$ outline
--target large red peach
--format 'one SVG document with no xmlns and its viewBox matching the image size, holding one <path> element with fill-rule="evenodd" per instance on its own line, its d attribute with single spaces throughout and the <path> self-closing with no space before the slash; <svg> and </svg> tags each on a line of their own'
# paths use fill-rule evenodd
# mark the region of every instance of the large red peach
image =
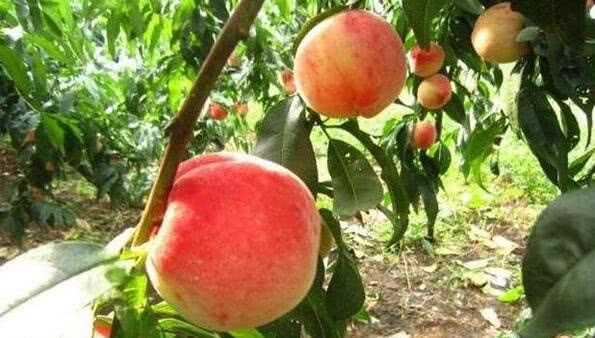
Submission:
<svg viewBox="0 0 595 338">
<path fill-rule="evenodd" d="M 442 68 L 445 60 L 445 53 L 443 49 L 439 44 L 432 43 L 427 51 L 416 45 L 413 47 L 408 56 L 409 63 L 411 71 L 418 76 L 425 77 L 435 74 Z"/>
<path fill-rule="evenodd" d="M 429 121 L 425 120 L 415 124 L 412 134 L 412 144 L 414 148 L 421 149 L 427 149 L 431 147 L 435 143 L 436 139 L 437 133 L 435 126 Z"/>
<path fill-rule="evenodd" d="M 522 14 L 512 10 L 510 2 L 504 2 L 495 5 L 486 10 L 477 20 L 474 26 L 471 38 L 473 47 L 480 57 L 484 60 L 491 63 L 508 63 L 516 61 L 521 57 L 529 52 L 529 44 L 526 42 L 517 42 L 516 37 L 523 28 L 525 19 Z"/>
<path fill-rule="evenodd" d="M 436 74 L 423 80 L 419 86 L 417 92 L 417 98 L 420 105 L 429 110 L 435 110 L 441 108 L 450 101 L 452 94 L 452 90 L 450 82 L 448 78 L 441 74 Z"/>
<path fill-rule="evenodd" d="M 321 221 L 312 196 L 305 184 L 288 170 L 274 163 L 248 155 L 224 153 L 216 153 L 192 158 L 179 166 L 170 195 L 162 224 L 150 247 L 146 267 L 151 282 L 160 295 L 186 319 L 198 326 L 221 331 L 255 327 L 277 319 L 295 307 L 307 294 L 315 276 L 320 242 Z"/>
<path fill-rule="evenodd" d="M 224 120 L 227 116 L 228 112 L 227 111 L 222 105 L 217 103 L 212 103 L 209 107 L 208 113 L 211 118 L 215 120 Z"/>
<path fill-rule="evenodd" d="M 375 116 L 383 110 L 397 98 L 402 90 L 406 74 L 406 59 L 402 41 L 392 26 L 380 17 L 362 10 L 349 10 L 334 15 L 324 20 L 309 31 L 299 45 L 296 54 L 294 65 L 295 79 L 297 91 L 310 108 L 323 115 L 330 117 L 342 118 L 362 116 L 368 118 Z"/>
</svg>

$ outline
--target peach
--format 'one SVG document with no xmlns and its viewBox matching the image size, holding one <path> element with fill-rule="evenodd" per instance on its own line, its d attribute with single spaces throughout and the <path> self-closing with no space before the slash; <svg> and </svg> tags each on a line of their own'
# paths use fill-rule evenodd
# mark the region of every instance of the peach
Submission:
<svg viewBox="0 0 595 338">
<path fill-rule="evenodd" d="M 146 266 L 150 280 L 158 293 L 186 319 L 201 327 L 222 331 L 255 327 L 273 321 L 293 309 L 307 294 L 315 276 L 320 242 L 321 221 L 312 195 L 304 183 L 291 172 L 278 164 L 249 155 L 225 153 L 216 153 L 195 157 L 180 164 L 176 174 L 161 227 L 150 245 Z"/>
<path fill-rule="evenodd" d="M 110 338 L 112 329 L 111 325 L 102 321 L 97 320 L 94 324 L 93 338 Z"/>
<path fill-rule="evenodd" d="M 294 75 L 292 71 L 286 69 L 281 72 L 281 81 L 283 85 L 283 87 L 285 91 L 288 95 L 292 95 L 295 94 L 296 90 Z"/>
<path fill-rule="evenodd" d="M 234 112 L 235 110 L 237 114 L 243 117 L 245 117 L 247 114 L 249 110 L 248 105 L 247 103 L 236 102 L 233 106 Z"/>
<path fill-rule="evenodd" d="M 450 82 L 448 78 L 441 74 L 436 74 L 423 80 L 419 86 L 417 92 L 417 98 L 420 105 L 427 109 L 432 110 L 440 109 L 450 101 L 452 94 L 452 90 Z"/>
<path fill-rule="evenodd" d="M 348 10 L 336 14 L 325 19 L 308 32 L 297 48 L 294 70 L 297 91 L 309 107 L 320 114 L 334 118 L 344 118 L 361 116 L 367 118 L 374 117 L 391 104 L 399 95 L 403 87 L 406 75 L 406 58 L 402 41 L 392 26 L 380 17 L 362 10 Z"/>
<path fill-rule="evenodd" d="M 416 75 L 422 77 L 427 77 L 437 73 L 443 66 L 445 59 L 445 53 L 443 49 L 439 44 L 432 43 L 427 51 L 416 45 L 413 47 L 408 56 L 408 59 L 411 71 Z"/>
<path fill-rule="evenodd" d="M 412 134 L 412 144 L 414 148 L 420 149 L 424 150 L 430 148 L 434 144 L 436 140 L 437 132 L 435 126 L 429 121 L 425 120 L 415 124 Z"/>
<path fill-rule="evenodd" d="M 215 120 L 224 120 L 227 116 L 228 112 L 227 111 L 222 105 L 217 103 L 212 103 L 209 108 L 208 113 L 211 118 Z"/>
<path fill-rule="evenodd" d="M 529 44 L 526 42 L 517 42 L 516 37 L 523 28 L 525 18 L 520 12 L 513 11 L 509 2 L 504 2 L 495 5 L 486 10 L 476 21 L 471 37 L 473 46 L 478 55 L 484 60 L 491 63 L 508 63 L 516 61 L 521 57 L 529 52 Z"/>
</svg>

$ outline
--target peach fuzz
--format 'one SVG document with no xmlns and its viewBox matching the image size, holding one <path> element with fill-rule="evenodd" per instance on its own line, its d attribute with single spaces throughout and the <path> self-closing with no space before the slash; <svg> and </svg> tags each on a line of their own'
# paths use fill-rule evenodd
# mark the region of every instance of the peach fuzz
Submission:
<svg viewBox="0 0 595 338">
<path fill-rule="evenodd" d="M 402 41 L 392 26 L 380 17 L 362 10 L 347 10 L 325 19 L 308 32 L 299 45 L 296 54 L 294 65 L 295 80 L 297 91 L 311 109 L 323 115 L 334 118 L 344 118 L 361 116 L 368 118 L 374 117 L 391 104 L 399 95 L 404 85 L 406 73 L 406 58 Z"/>
<path fill-rule="evenodd" d="M 445 53 L 442 47 L 434 43 L 431 43 L 429 49 L 425 50 L 417 45 L 414 46 L 408 55 L 408 59 L 411 72 L 420 77 L 427 77 L 437 73 L 443 66 L 445 59 Z"/>
<path fill-rule="evenodd" d="M 293 309 L 307 294 L 315 276 L 320 242 L 321 221 L 311 193 L 302 181 L 288 170 L 274 163 L 248 155 L 225 153 L 215 153 L 195 157 L 182 163 L 178 168 L 161 227 L 150 245 L 146 266 L 150 280 L 158 293 L 186 319 L 198 326 L 221 331 L 255 327 L 271 322 Z"/>
<path fill-rule="evenodd" d="M 228 113 L 226 109 L 221 105 L 217 103 L 212 103 L 209 108 L 208 113 L 211 118 L 215 120 L 224 120 L 227 116 Z"/>
<path fill-rule="evenodd" d="M 450 82 L 448 78 L 441 74 L 436 74 L 423 80 L 419 86 L 417 92 L 417 98 L 421 106 L 427 109 L 432 110 L 440 109 L 450 101 L 452 94 L 452 90 Z"/>
<path fill-rule="evenodd" d="M 437 134 L 436 128 L 432 122 L 426 120 L 416 123 L 413 129 L 412 134 L 412 144 L 414 148 L 421 149 L 425 150 L 431 147 L 435 143 Z"/>
<path fill-rule="evenodd" d="M 523 14 L 512 10 L 510 2 L 504 2 L 495 5 L 486 10 L 477 20 L 474 26 L 471 38 L 473 47 L 479 56 L 487 62 L 499 64 L 517 61 L 521 56 L 526 55 L 529 51 L 529 44 L 526 42 L 517 42 L 516 37 L 523 28 L 525 20 Z"/>
</svg>

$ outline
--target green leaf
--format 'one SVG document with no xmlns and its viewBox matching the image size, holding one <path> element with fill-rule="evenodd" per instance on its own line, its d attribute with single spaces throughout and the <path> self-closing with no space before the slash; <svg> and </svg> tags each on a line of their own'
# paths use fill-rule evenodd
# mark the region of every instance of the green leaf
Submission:
<svg viewBox="0 0 595 338">
<path fill-rule="evenodd" d="M 521 300 L 521 299 L 524 294 L 524 289 L 521 285 L 516 287 L 508 290 L 504 293 L 502 294 L 498 297 L 498 301 L 502 302 L 503 303 L 512 304 L 516 303 Z"/>
<path fill-rule="evenodd" d="M 345 321 L 334 321 L 329 314 L 326 304 L 325 297 L 326 296 L 323 288 L 324 276 L 325 272 L 323 262 L 319 259 L 318 269 L 315 281 L 309 292 L 302 302 L 292 311 L 291 315 L 303 323 L 305 331 L 313 338 L 343 338 L 345 334 Z"/>
<path fill-rule="evenodd" d="M 340 225 L 339 221 L 335 218 L 330 210 L 326 209 L 321 209 L 320 214 L 323 220 L 327 225 L 331 231 L 335 242 L 339 248 L 345 248 L 345 244 L 342 238 Z"/>
<path fill-rule="evenodd" d="M 581 172 L 592 157 L 595 152 L 595 148 L 592 148 L 592 149 L 584 153 L 584 154 L 577 158 L 570 164 L 568 172 L 571 177 L 575 176 Z"/>
<path fill-rule="evenodd" d="M 294 10 L 296 5 L 295 0 L 275 0 L 275 2 L 280 11 L 282 16 L 286 18 L 289 18 Z"/>
<path fill-rule="evenodd" d="M 26 41 L 40 48 L 48 54 L 52 58 L 59 62 L 67 64 L 68 63 L 74 63 L 74 60 L 69 58 L 62 50 L 56 46 L 54 41 L 49 40 L 39 35 L 32 33 L 27 33 L 24 37 Z"/>
<path fill-rule="evenodd" d="M 31 57 L 31 70 L 35 86 L 35 95 L 38 101 L 43 101 L 48 92 L 47 83 L 47 69 L 45 64 L 41 57 L 37 54 L 33 54 Z"/>
<path fill-rule="evenodd" d="M 458 7 L 469 12 L 473 14 L 478 15 L 482 14 L 483 10 L 484 10 L 482 4 L 477 0 L 454 0 L 454 4 Z"/>
<path fill-rule="evenodd" d="M 463 103 L 460 97 L 455 93 L 453 93 L 451 99 L 443 108 L 449 118 L 461 125 L 466 127 L 467 122 L 465 110 Z"/>
<path fill-rule="evenodd" d="M 184 334 L 190 334 L 194 337 L 199 338 L 218 338 L 218 335 L 205 330 L 195 326 L 185 321 L 179 319 L 171 318 L 165 318 L 158 321 L 159 325 L 164 331 L 173 333 Z"/>
<path fill-rule="evenodd" d="M 332 179 L 334 194 L 334 212 L 342 216 L 351 216 L 361 210 L 366 210 L 374 208 L 382 201 L 383 191 L 380 181 L 373 168 L 364 155 L 359 150 L 345 142 L 337 140 L 330 140 L 328 150 L 328 168 Z"/>
<path fill-rule="evenodd" d="M 530 83 L 524 83 L 518 97 L 519 125 L 528 142 L 530 149 L 535 155 L 555 168 L 557 172 L 557 179 L 553 181 L 562 191 L 566 190 L 568 182 L 568 152 L 569 150 L 567 140 L 560 127 L 555 112 L 549 102 L 543 90 Z"/>
<path fill-rule="evenodd" d="M 277 163 L 289 169 L 304 181 L 313 193 L 317 190 L 318 178 L 316 159 L 310 137 L 312 126 L 305 118 L 305 109 L 299 98 L 295 96 L 284 100 L 272 107 L 265 116 L 257 133 L 257 141 L 253 151 L 254 155 Z"/>
<path fill-rule="evenodd" d="M 419 191 L 421 195 L 424 208 L 427 218 L 428 237 L 433 240 L 434 234 L 434 228 L 439 210 L 438 200 L 437 199 L 436 192 L 433 188 L 431 184 L 426 177 L 420 175 L 417 180 L 419 187 Z"/>
<path fill-rule="evenodd" d="M 518 0 L 513 2 L 513 9 L 519 11 L 543 29 L 550 32 L 558 34 L 562 37 L 566 44 L 574 48 L 579 48 L 583 43 L 585 35 L 586 10 L 585 1 L 581 0 L 570 0 L 566 1 L 552 0 Z"/>
<path fill-rule="evenodd" d="M 65 138 L 65 132 L 64 130 L 56 118 L 55 118 L 50 114 L 43 113 L 41 116 L 41 122 L 36 131 L 36 135 L 42 135 L 52 147 L 63 155 L 65 154 L 64 146 Z"/>
<path fill-rule="evenodd" d="M 365 293 L 363 284 L 357 268 L 346 250 L 343 249 L 339 251 L 338 261 L 335 266 L 335 271 L 329 284 L 326 296 L 326 303 L 330 316 L 336 320 L 347 319 L 359 312 L 363 305 L 365 300 Z"/>
<path fill-rule="evenodd" d="M 50 244 L 31 250 L 0 267 L 0 279 L 2 283 L 0 290 L 0 332 L 9 337 L 45 338 L 52 337 L 91 337 L 92 312 L 91 305 L 95 298 L 111 289 L 114 285 L 105 278 L 106 273 L 116 266 L 129 267 L 129 263 L 116 261 L 118 252 L 108 251 L 99 245 L 83 242 L 66 242 L 55 244 Z M 31 322 L 34 317 L 36 325 L 22 325 Z"/>
<path fill-rule="evenodd" d="M 467 178 L 473 170 L 474 176 L 478 184 L 481 184 L 480 169 L 481 164 L 483 163 L 494 150 L 493 145 L 499 135 L 503 133 L 505 129 L 505 120 L 499 120 L 488 126 L 482 126 L 477 128 L 470 134 L 468 139 L 462 150 L 462 154 L 464 160 L 462 168 L 463 173 Z"/>
<path fill-rule="evenodd" d="M 289 314 L 266 325 L 258 328 L 259 332 L 263 334 L 267 338 L 301 338 L 301 331 L 302 327 L 301 323 L 296 320 L 291 318 L 292 313 Z"/>
<path fill-rule="evenodd" d="M 431 155 L 434 160 L 436 161 L 440 175 L 444 175 L 450 167 L 452 161 L 452 157 L 450 151 L 446 145 L 440 143 L 435 149 Z"/>
<path fill-rule="evenodd" d="M 22 95 L 26 96 L 30 95 L 33 88 L 33 84 L 27 73 L 27 69 L 26 64 L 22 56 L 18 54 L 12 49 L 4 45 L 0 44 L 0 63 L 5 69 L 10 77 L 15 83 Z"/>
<path fill-rule="evenodd" d="M 429 48 L 430 43 L 433 39 L 432 26 L 434 28 L 433 21 L 439 14 L 441 10 L 451 4 L 453 0 L 403 0 L 403 8 L 407 16 L 407 18 L 412 27 L 418 44 L 423 48 Z"/>
<path fill-rule="evenodd" d="M 229 332 L 228 333 L 235 338 L 265 338 L 260 332 L 255 329 L 246 329 L 242 330 L 236 330 Z"/>
<path fill-rule="evenodd" d="M 120 16 L 118 11 L 112 10 L 107 22 L 107 27 L 106 32 L 108 49 L 110 54 L 114 59 L 116 56 L 116 47 L 115 43 L 118 36 L 120 32 Z"/>
<path fill-rule="evenodd" d="M 526 255 L 522 265 L 523 281 L 526 297 L 533 312 L 533 318 L 522 331 L 523 337 L 540 338 L 552 337 L 564 331 L 595 325 L 595 289 L 592 284 L 595 279 L 595 188 L 589 188 L 562 195 L 549 205 L 539 217 L 530 236 Z"/>
</svg>

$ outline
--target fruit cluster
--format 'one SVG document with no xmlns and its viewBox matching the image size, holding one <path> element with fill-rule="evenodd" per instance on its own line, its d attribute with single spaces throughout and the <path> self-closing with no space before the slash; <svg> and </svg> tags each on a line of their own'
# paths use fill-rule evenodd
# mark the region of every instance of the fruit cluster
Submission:
<svg viewBox="0 0 595 338">
<path fill-rule="evenodd" d="M 274 163 L 248 155 L 217 153 L 198 156 L 184 162 L 179 166 L 167 203 L 166 211 L 152 238 L 146 265 L 151 282 L 160 295 L 189 321 L 202 327 L 224 331 L 263 325 L 287 313 L 305 297 L 315 277 L 318 256 L 326 256 L 333 244 L 332 233 L 320 219 L 312 194 L 301 180 L 288 170 Z M 375 117 L 398 98 L 405 83 L 407 59 L 402 41 L 391 25 L 377 15 L 361 10 L 347 10 L 326 18 L 307 33 L 297 48 L 293 70 L 284 70 L 280 77 L 285 92 L 290 95 L 297 93 L 313 111 L 331 118 Z M 472 43 L 479 56 L 491 63 L 512 62 L 528 52 L 529 44 L 515 40 L 524 24 L 524 16 L 512 10 L 510 3 L 504 2 L 489 8 L 477 19 L 472 36 Z M 452 95 L 450 80 L 440 72 L 445 63 L 446 53 L 438 44 L 432 42 L 427 50 L 415 45 L 408 55 L 410 71 L 423 79 L 417 90 L 418 103 L 430 111 L 445 107 Z M 412 145 L 419 149 L 428 149 L 436 140 L 436 127 L 428 120 L 415 124 L 412 134 Z M 228 112 L 219 102 L 209 105 L 208 114 L 212 119 L 223 120 Z M 242 116 L 248 112 L 247 104 L 238 102 L 232 109 Z M 241 58 L 234 56 L 228 60 L 228 67 L 241 67 Z"/>
</svg>

